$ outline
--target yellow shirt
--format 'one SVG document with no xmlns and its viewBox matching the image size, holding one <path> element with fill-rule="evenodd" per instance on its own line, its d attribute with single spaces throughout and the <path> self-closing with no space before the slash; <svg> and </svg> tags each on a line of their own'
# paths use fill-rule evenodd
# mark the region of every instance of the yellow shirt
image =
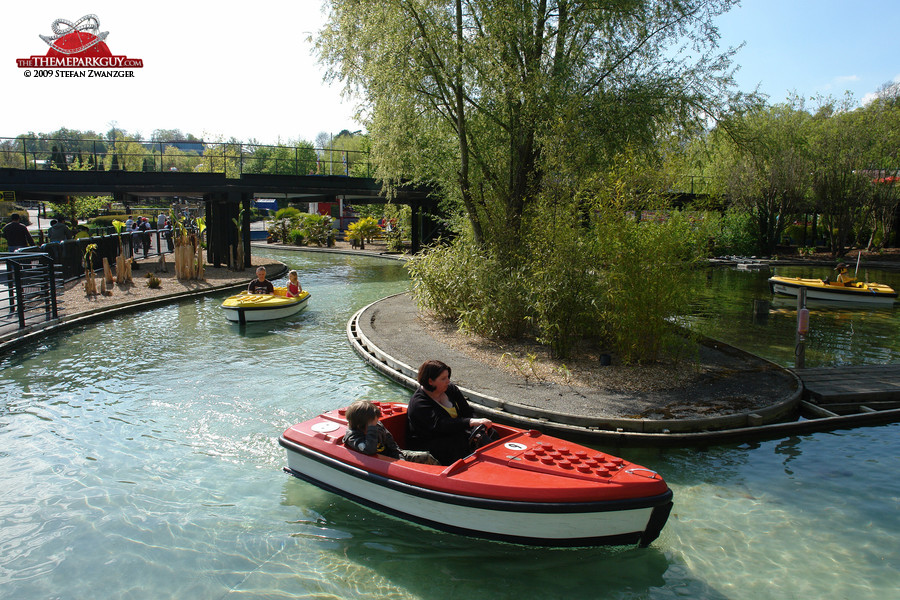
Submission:
<svg viewBox="0 0 900 600">
<path fill-rule="evenodd" d="M 452 418 L 456 418 L 458 417 L 458 413 L 455 405 L 450 404 L 452 405 L 449 407 L 443 406 L 442 404 L 438 403 Z"/>
</svg>

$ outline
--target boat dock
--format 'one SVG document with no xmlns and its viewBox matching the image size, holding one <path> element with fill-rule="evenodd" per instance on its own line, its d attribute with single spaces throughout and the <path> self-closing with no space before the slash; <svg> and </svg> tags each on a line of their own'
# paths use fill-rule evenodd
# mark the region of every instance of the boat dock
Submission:
<svg viewBox="0 0 900 600">
<path fill-rule="evenodd" d="M 900 364 L 888 364 L 884 365 L 874 365 L 797 369 L 795 372 L 804 385 L 804 399 L 803 406 L 815 417 L 829 417 L 862 413 L 872 413 L 900 409 Z"/>
</svg>

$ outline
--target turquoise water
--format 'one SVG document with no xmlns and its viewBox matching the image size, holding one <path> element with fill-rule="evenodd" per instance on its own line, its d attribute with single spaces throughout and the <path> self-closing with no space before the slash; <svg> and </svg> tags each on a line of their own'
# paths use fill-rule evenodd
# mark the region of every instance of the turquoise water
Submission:
<svg viewBox="0 0 900 600">
<path fill-rule="evenodd" d="M 536 549 L 468 539 L 424 529 L 368 510 L 283 474 L 285 457 L 276 437 L 289 425 L 358 398 L 405 402 L 409 393 L 367 369 L 346 343 L 345 322 L 362 305 L 408 287 L 402 266 L 390 261 L 337 255 L 268 253 L 301 271 L 301 282 L 313 294 L 308 311 L 288 320 L 239 326 L 227 323 L 217 307 L 222 297 L 187 301 L 46 337 L 39 347 L 0 357 L 0 598 L 502 598 L 728 598 L 891 598 L 900 584 L 900 485 L 894 476 L 900 469 L 897 425 L 811 435 L 763 443 L 700 449 L 615 451 L 663 473 L 675 493 L 675 510 L 660 538 L 650 548 Z"/>
</svg>

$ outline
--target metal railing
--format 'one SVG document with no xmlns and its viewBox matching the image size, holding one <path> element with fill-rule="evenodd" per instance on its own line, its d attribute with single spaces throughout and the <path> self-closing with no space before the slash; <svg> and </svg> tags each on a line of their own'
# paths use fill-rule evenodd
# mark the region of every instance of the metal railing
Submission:
<svg viewBox="0 0 900 600">
<path fill-rule="evenodd" d="M 68 240 L 61 242 L 50 242 L 37 246 L 20 250 L 17 254 L 24 252 L 36 252 L 46 254 L 59 267 L 65 282 L 85 276 L 84 256 L 88 245 L 97 244 L 93 257 L 92 269 L 96 272 L 102 271 L 103 266 L 102 262 L 105 257 L 111 265 L 115 265 L 116 258 L 119 254 L 120 237 L 116 234 L 102 235 Z M 126 258 L 147 258 L 173 253 L 174 249 L 173 231 L 168 229 L 160 230 L 134 231 L 121 233 L 121 244 Z"/>
<path fill-rule="evenodd" d="M 268 145 L 236 143 L 207 143 L 200 141 L 168 141 L 43 138 L 21 136 L 16 138 L 0 137 L 0 167 L 30 170 L 46 170 L 180 172 L 226 173 L 227 177 L 236 178 L 246 174 L 315 175 L 336 175 L 362 177 L 372 177 L 373 172 L 367 151 L 301 146 Z"/>
<path fill-rule="evenodd" d="M 63 288 L 62 279 L 62 271 L 46 253 L 21 251 L 14 253 L 0 253 L 0 292 L 6 298 L 0 310 L 0 332 L 6 329 L 24 329 L 36 324 L 58 319 L 61 313 L 60 295 Z"/>
</svg>

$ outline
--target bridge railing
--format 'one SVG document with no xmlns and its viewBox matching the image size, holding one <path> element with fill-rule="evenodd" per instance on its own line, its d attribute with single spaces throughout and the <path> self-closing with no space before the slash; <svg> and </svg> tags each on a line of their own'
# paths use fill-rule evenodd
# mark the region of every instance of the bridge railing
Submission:
<svg viewBox="0 0 900 600">
<path fill-rule="evenodd" d="M 30 170 L 50 169 L 88 171 L 198 172 L 225 173 L 227 177 L 237 178 L 243 174 L 328 175 L 372 177 L 373 171 L 367 151 L 315 148 L 311 146 L 296 146 L 231 143 L 205 143 L 201 141 L 164 141 L 43 138 L 21 136 L 16 138 L 0 137 L 0 167 Z"/>
<path fill-rule="evenodd" d="M 0 334 L 5 330 L 24 329 L 33 325 L 57 319 L 61 313 L 60 297 L 62 292 L 62 269 L 45 253 L 21 251 L 14 253 L 0 253 L 0 296 L 3 300 L 0 310 Z"/>
</svg>

